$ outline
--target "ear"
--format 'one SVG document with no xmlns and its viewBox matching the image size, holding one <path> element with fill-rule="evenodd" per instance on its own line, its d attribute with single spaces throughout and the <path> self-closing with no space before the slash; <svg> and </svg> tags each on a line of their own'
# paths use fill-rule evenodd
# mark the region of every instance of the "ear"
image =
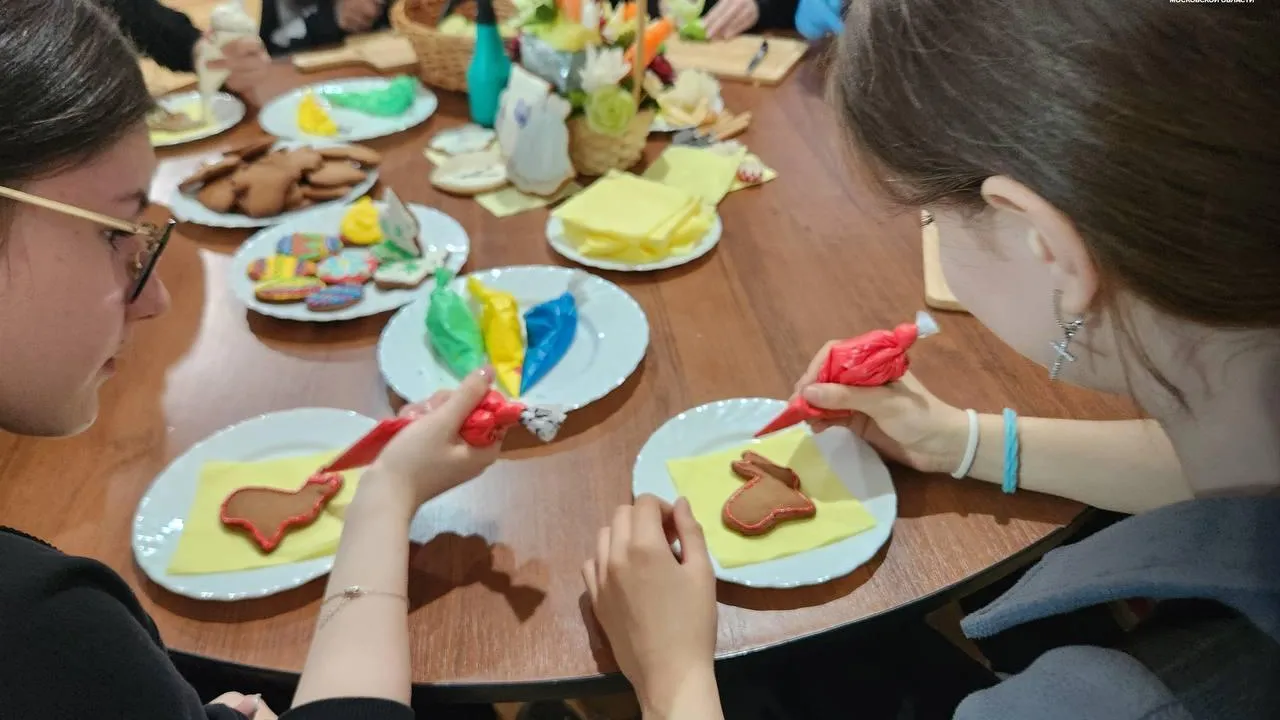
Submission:
<svg viewBox="0 0 1280 720">
<path fill-rule="evenodd" d="M 1055 289 L 1062 290 L 1062 311 L 1069 316 L 1085 315 L 1090 308 L 1098 292 L 1099 276 L 1096 264 L 1071 220 L 1050 203 L 1026 186 L 1006 176 L 992 176 L 984 181 L 981 191 L 985 201 L 999 212 L 1015 215 L 1022 223 L 1030 226 L 1028 241 L 1031 252 L 1041 261 L 1048 265 Z"/>
</svg>

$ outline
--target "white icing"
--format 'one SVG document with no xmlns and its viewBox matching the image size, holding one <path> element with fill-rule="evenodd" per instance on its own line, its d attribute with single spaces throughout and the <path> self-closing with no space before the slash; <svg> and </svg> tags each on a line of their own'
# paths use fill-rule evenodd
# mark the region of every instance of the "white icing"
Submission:
<svg viewBox="0 0 1280 720">
<path fill-rule="evenodd" d="M 392 244 L 414 257 L 421 257 L 424 253 L 418 240 L 419 226 L 411 212 L 391 189 L 387 188 L 382 199 L 387 207 L 379 215 L 379 222 L 385 242 Z"/>
<path fill-rule="evenodd" d="M 553 441 L 566 418 L 566 413 L 558 407 L 552 406 L 531 406 L 522 411 L 520 421 L 523 426 L 543 442 Z"/>
<path fill-rule="evenodd" d="M 423 282 L 443 264 L 448 255 L 447 251 L 437 248 L 429 248 L 421 259 L 397 262 L 381 265 L 375 272 L 374 278 L 376 282 L 411 285 L 415 286 Z"/>
<path fill-rule="evenodd" d="M 213 61 L 222 59 L 224 55 L 221 48 L 230 41 L 242 37 L 251 36 L 256 37 L 258 30 L 256 22 L 247 14 L 239 0 L 231 0 L 214 8 L 211 14 L 210 24 L 213 37 L 198 44 L 195 65 L 197 79 L 197 88 L 201 98 L 206 122 L 210 116 L 212 97 L 222 86 L 230 76 L 230 70 L 212 70 L 207 66 Z"/>
<path fill-rule="evenodd" d="M 458 155 L 481 151 L 486 149 L 496 140 L 496 131 L 475 125 L 466 125 L 461 127 L 445 130 L 438 133 L 432 138 L 430 145 L 432 149 L 452 155 Z"/>
</svg>

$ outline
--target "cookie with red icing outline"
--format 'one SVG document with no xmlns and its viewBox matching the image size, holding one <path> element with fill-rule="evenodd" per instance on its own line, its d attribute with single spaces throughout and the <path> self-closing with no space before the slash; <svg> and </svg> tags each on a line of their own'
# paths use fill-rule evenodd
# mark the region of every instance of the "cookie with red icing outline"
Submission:
<svg viewBox="0 0 1280 720">
<path fill-rule="evenodd" d="M 756 536 L 766 534 L 783 522 L 810 518 L 816 515 L 816 507 L 812 500 L 802 492 L 800 478 L 792 469 L 775 464 L 754 451 L 743 452 L 742 459 L 731 463 L 732 471 L 747 482 L 730 496 L 723 506 L 722 521 L 728 528 L 745 536 Z"/>
<path fill-rule="evenodd" d="M 288 532 L 310 525 L 344 486 L 341 473 L 319 473 L 309 478 L 298 490 L 290 491 L 267 487 L 245 487 L 232 492 L 224 501 L 220 510 L 220 520 L 224 525 L 246 532 L 264 553 L 271 553 L 279 546 Z"/>
</svg>

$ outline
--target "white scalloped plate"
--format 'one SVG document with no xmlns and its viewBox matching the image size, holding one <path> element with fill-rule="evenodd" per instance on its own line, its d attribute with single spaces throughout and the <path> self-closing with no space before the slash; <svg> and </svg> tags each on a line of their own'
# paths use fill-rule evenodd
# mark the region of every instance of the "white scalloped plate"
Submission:
<svg viewBox="0 0 1280 720">
<path fill-rule="evenodd" d="M 218 135 L 234 127 L 245 117 L 246 107 L 240 99 L 225 92 L 218 92 L 213 96 L 211 104 L 213 120 L 205 125 L 186 131 L 174 133 L 152 130 L 150 134 L 153 147 L 159 148 L 175 146 L 197 141 Z M 182 111 L 193 106 L 199 109 L 200 97 L 198 90 L 168 94 L 158 99 L 157 103 L 170 112 Z"/>
<path fill-rule="evenodd" d="M 755 564 L 725 569 L 712 558 L 717 578 L 727 582 L 759 588 L 787 588 L 821 584 L 848 574 L 874 557 L 888 539 L 897 516 L 897 498 L 888 469 L 872 447 L 845 428 L 832 428 L 814 437 L 828 463 L 853 496 L 861 501 L 876 519 L 877 526 L 840 541 L 799 554 Z M 784 401 L 762 398 L 741 398 L 709 403 L 676 415 L 653 434 L 638 454 L 633 472 L 633 495 L 650 493 L 673 503 L 679 496 L 665 464 L 668 460 L 707 454 L 745 443 L 787 406 Z"/>
<path fill-rule="evenodd" d="M 253 281 L 248 278 L 247 267 L 256 259 L 274 254 L 276 244 L 281 238 L 295 233 L 310 232 L 338 235 L 341 218 L 348 211 L 348 206 L 330 206 L 308 212 L 279 225 L 259 231 L 242 243 L 229 264 L 229 284 L 236 297 L 254 312 L 279 319 L 308 322 L 332 322 L 371 316 L 397 309 L 419 298 L 431 280 L 418 288 L 385 290 L 370 282 L 365 285 L 365 298 L 355 305 L 335 311 L 317 312 L 308 309 L 304 302 L 282 304 L 261 302 L 255 298 Z M 448 266 L 457 273 L 469 258 L 469 237 L 463 227 L 450 216 L 432 208 L 410 203 L 409 208 L 417 220 L 420 228 L 420 241 L 429 248 L 443 248 L 449 252 Z M 381 210 L 385 204 L 376 200 L 375 205 Z"/>
<path fill-rule="evenodd" d="M 219 213 L 207 208 L 194 197 L 175 189 L 168 203 L 173 215 L 177 220 L 210 227 L 229 228 L 262 228 L 288 222 L 308 213 L 336 205 L 345 205 L 366 194 L 376 184 L 379 174 L 376 168 L 369 171 L 366 179 L 354 187 L 343 197 L 335 200 L 317 204 L 307 208 L 264 218 L 254 218 L 238 213 Z M 286 141 L 275 142 L 273 148 L 323 147 L 341 145 L 345 143 L 318 141 Z"/>
<path fill-rule="evenodd" d="M 394 117 L 378 117 L 354 110 L 333 106 L 322 99 L 325 92 L 362 92 L 385 88 L 391 81 L 387 78 L 348 78 L 309 85 L 294 89 L 272 100 L 259 112 L 259 123 L 269 133 L 278 137 L 312 141 L 319 138 L 302 132 L 297 123 L 297 109 L 304 95 L 312 91 L 326 107 L 327 112 L 339 129 L 338 135 L 326 139 L 342 142 L 358 142 L 388 136 L 414 127 L 428 120 L 438 108 L 438 100 L 435 94 L 419 84 L 415 101 L 404 114 Z"/>
<path fill-rule="evenodd" d="M 325 408 L 306 408 L 262 415 L 224 429 L 191 447 L 158 475 L 140 501 L 134 518 L 132 544 L 135 560 L 150 579 L 173 593 L 201 600 L 230 601 L 262 597 L 298 587 L 330 572 L 333 556 L 243 571 L 194 575 L 168 575 L 167 570 L 181 534 L 185 518 L 193 502 L 200 469 L 208 461 L 257 461 L 289 456 L 313 454 L 349 446 L 375 425 L 374 420 L 354 412 Z"/>
<path fill-rule="evenodd" d="M 523 310 L 561 295 L 575 278 L 581 282 L 580 290 L 587 298 L 579 307 L 579 324 L 575 338 L 564 358 L 520 400 L 533 404 L 556 405 L 572 411 L 607 395 L 623 383 L 636 369 L 647 351 L 650 331 L 646 316 L 637 302 L 621 288 L 603 279 L 580 270 L 551 266 L 516 266 L 473 273 L 484 284 L 513 293 Z M 399 396 L 410 401 L 421 401 L 437 390 L 456 387 L 459 381 L 436 359 L 426 340 L 425 318 L 430 302 L 426 296 L 398 312 L 385 327 L 378 345 L 378 363 L 385 381 Z M 457 278 L 454 287 L 464 299 L 468 297 L 465 278 Z"/>
<path fill-rule="evenodd" d="M 641 272 L 661 270 L 680 266 L 694 261 L 710 252 L 719 242 L 723 232 L 723 225 L 718 213 L 711 227 L 688 254 L 672 256 L 651 263 L 629 264 L 583 255 L 564 237 L 563 221 L 553 215 L 548 217 L 546 232 L 549 243 L 558 254 L 579 264 L 600 269 L 627 272 Z"/>
</svg>

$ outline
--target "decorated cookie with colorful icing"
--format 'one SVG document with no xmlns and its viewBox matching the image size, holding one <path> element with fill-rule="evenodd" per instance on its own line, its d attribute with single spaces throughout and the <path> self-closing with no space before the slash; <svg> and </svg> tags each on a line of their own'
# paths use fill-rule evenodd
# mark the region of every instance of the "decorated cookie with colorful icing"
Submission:
<svg viewBox="0 0 1280 720">
<path fill-rule="evenodd" d="M 423 256 L 423 249 L 418 237 L 420 230 L 417 220 L 409 209 L 390 188 L 386 188 L 383 198 L 385 208 L 379 219 L 384 243 L 395 246 L 409 259 Z"/>
<path fill-rule="evenodd" d="M 276 252 L 283 255 L 290 255 L 300 260 L 317 262 L 340 252 L 343 246 L 339 238 L 319 233 L 295 233 L 290 236 L 283 238 L 277 243 Z"/>
<path fill-rule="evenodd" d="M 380 265 L 376 271 L 373 278 L 378 288 L 387 290 L 400 289 L 410 289 L 418 287 L 442 265 L 447 257 L 447 251 L 433 248 L 427 251 L 422 258 L 407 260 Z"/>
<path fill-rule="evenodd" d="M 308 309 L 317 312 L 332 312 L 356 305 L 363 299 L 365 292 L 362 285 L 330 285 L 311 294 L 305 300 Z"/>
<path fill-rule="evenodd" d="M 314 277 L 293 277 L 268 280 L 258 283 L 254 289 L 255 296 L 259 301 L 276 304 L 285 304 L 303 301 L 310 295 L 324 288 L 326 283 Z"/>
<path fill-rule="evenodd" d="M 325 259 L 317 265 L 316 276 L 330 285 L 347 284 L 353 284 L 362 285 L 370 280 L 379 265 L 379 261 L 372 255 L 366 252 L 356 251 L 348 251 Z"/>
<path fill-rule="evenodd" d="M 342 240 L 349 245 L 363 247 L 374 245 L 382 241 L 383 237 L 379 222 L 379 213 L 371 198 L 366 196 L 359 200 L 348 209 L 343 218 L 340 225 Z"/>
<path fill-rule="evenodd" d="M 316 268 L 315 263 L 308 261 L 302 261 L 293 256 L 278 254 L 254 260 L 247 266 L 247 274 L 250 279 L 255 282 L 285 278 L 314 276 Z"/>
</svg>

